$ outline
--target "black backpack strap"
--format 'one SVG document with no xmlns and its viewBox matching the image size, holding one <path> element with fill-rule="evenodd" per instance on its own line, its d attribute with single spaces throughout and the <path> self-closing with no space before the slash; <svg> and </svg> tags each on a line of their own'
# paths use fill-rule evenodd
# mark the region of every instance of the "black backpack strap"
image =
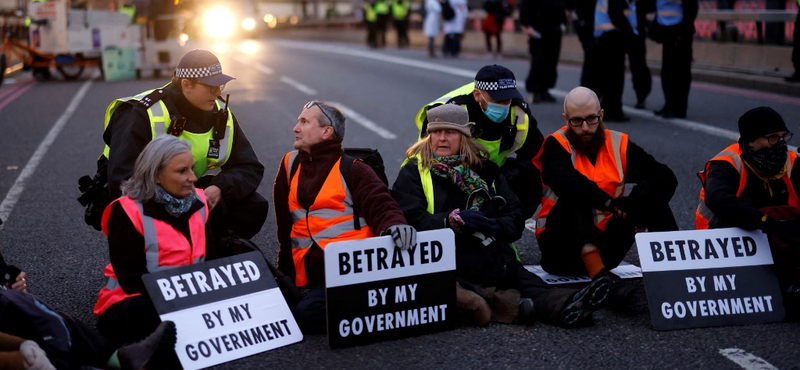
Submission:
<svg viewBox="0 0 800 370">
<path fill-rule="evenodd" d="M 359 159 L 350 156 L 346 154 L 343 154 L 340 163 L 340 171 L 342 175 L 345 180 L 345 183 L 352 196 L 352 188 L 350 185 L 349 175 L 349 171 L 353 163 Z M 360 213 L 359 209 L 355 203 L 354 194 L 353 197 L 353 221 L 355 230 L 361 230 L 360 217 Z"/>
</svg>

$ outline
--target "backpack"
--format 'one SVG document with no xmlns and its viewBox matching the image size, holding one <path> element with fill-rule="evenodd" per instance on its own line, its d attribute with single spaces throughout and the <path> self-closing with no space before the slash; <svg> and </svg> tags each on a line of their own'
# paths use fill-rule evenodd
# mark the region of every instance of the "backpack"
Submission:
<svg viewBox="0 0 800 370">
<path fill-rule="evenodd" d="M 455 11 L 454 9 L 449 2 L 449 0 L 444 0 L 446 1 L 441 2 L 442 12 L 442 18 L 447 21 L 451 20 L 455 18 Z"/>
<path fill-rule="evenodd" d="M 354 161 L 362 161 L 371 167 L 381 181 L 388 186 L 388 179 L 386 176 L 384 163 L 381 155 L 377 149 L 365 148 L 344 148 L 344 153 L 340 165 L 340 171 L 348 188 L 351 188 L 349 181 L 349 171 Z M 357 206 L 353 204 L 353 209 L 354 229 L 359 230 L 361 227 L 359 217 L 360 212 Z M 299 161 L 294 160 L 291 167 L 288 178 L 290 183 L 299 166 Z"/>
</svg>

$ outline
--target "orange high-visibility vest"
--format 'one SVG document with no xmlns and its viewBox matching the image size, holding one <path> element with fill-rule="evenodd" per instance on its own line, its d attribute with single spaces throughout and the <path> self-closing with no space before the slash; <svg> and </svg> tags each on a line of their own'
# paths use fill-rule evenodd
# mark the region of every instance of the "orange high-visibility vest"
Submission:
<svg viewBox="0 0 800 370">
<path fill-rule="evenodd" d="M 308 282 L 305 266 L 305 256 L 315 243 L 323 250 L 331 242 L 369 238 L 374 236 L 365 219 L 360 218 L 361 229 L 356 230 L 354 226 L 353 213 L 353 197 L 340 170 L 341 157 L 334 165 L 310 208 L 306 209 L 301 206 L 297 199 L 297 192 L 299 181 L 299 176 L 291 176 L 291 169 L 298 152 L 293 150 L 284 157 L 284 164 L 290 188 L 288 203 L 293 221 L 291 232 L 292 255 L 295 268 L 295 284 L 299 287 L 305 286 Z M 296 173 L 300 172 L 300 164 Z"/>
<path fill-rule="evenodd" d="M 136 229 L 144 238 L 144 252 L 146 256 L 148 273 L 173 267 L 201 263 L 205 260 L 206 250 L 206 244 L 205 225 L 208 219 L 208 205 L 202 189 L 195 189 L 198 199 L 203 200 L 204 206 L 189 218 L 189 227 L 191 238 L 191 244 L 182 233 L 164 221 L 158 220 L 144 214 L 142 203 L 125 196 L 113 201 L 120 203 Z M 142 293 L 129 294 L 124 292 L 117 279 L 111 263 L 105 267 L 104 273 L 107 278 L 107 285 L 100 291 L 94 310 L 95 315 L 100 316 L 112 305 L 127 298 L 137 296 Z M 103 232 L 108 236 L 108 222 L 112 203 L 105 210 L 101 223 Z"/>
<path fill-rule="evenodd" d="M 624 191 L 626 168 L 626 157 L 628 142 L 628 135 L 623 133 L 605 129 L 605 147 L 599 151 L 594 166 L 585 155 L 578 152 L 573 148 L 566 136 L 567 126 L 564 126 L 550 136 L 554 137 L 571 156 L 572 163 L 576 170 L 593 182 L 602 190 L 614 198 L 622 196 Z M 536 217 L 536 237 L 539 238 L 546 228 L 547 215 L 559 199 L 549 186 L 543 184 L 543 191 L 541 207 Z M 612 213 L 594 209 L 594 223 L 601 231 L 605 229 Z M 543 146 L 533 160 L 533 164 L 541 171 L 542 169 L 541 158 Z"/>
<path fill-rule="evenodd" d="M 708 229 L 710 224 L 714 220 L 715 215 L 707 206 L 705 202 L 705 192 L 704 188 L 708 172 L 711 162 L 716 161 L 722 161 L 730 163 L 737 171 L 740 175 L 739 183 L 736 195 L 738 197 L 741 195 L 746 185 L 747 173 L 744 162 L 741 156 L 742 151 L 738 143 L 729 146 L 723 150 L 710 160 L 707 163 L 704 170 L 699 172 L 698 174 L 703 186 L 700 191 L 700 199 L 695 216 L 695 225 L 696 229 Z M 787 174 L 782 178 L 787 187 L 789 195 L 789 205 L 800 207 L 800 201 L 791 181 L 791 174 L 794 162 L 797 157 L 796 153 L 789 151 L 787 158 Z"/>
</svg>

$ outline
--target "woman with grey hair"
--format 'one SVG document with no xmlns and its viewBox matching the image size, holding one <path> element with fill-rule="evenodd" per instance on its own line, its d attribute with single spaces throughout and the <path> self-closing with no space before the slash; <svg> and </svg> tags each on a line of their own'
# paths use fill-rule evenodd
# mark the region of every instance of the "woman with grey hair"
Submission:
<svg viewBox="0 0 800 370">
<path fill-rule="evenodd" d="M 107 336 L 119 342 L 129 342 L 144 338 L 159 325 L 160 319 L 147 293 L 141 278 L 144 274 L 176 266 L 200 263 L 206 259 L 206 246 L 212 244 L 207 232 L 208 206 L 203 190 L 193 187 L 197 179 L 193 170 L 194 161 L 189 143 L 170 135 L 153 139 L 136 159 L 133 176 L 122 185 L 122 196 L 111 203 L 105 210 L 102 221 L 102 229 L 108 238 L 110 262 L 105 269 L 106 285 L 100 292 L 93 312 L 98 316 L 98 329 Z"/>
</svg>

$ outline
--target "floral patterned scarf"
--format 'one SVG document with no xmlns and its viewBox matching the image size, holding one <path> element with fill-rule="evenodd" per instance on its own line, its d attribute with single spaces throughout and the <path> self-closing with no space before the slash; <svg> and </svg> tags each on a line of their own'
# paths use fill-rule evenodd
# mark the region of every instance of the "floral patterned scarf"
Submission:
<svg viewBox="0 0 800 370">
<path fill-rule="evenodd" d="M 480 178 L 478 174 L 465 165 L 462 160 L 462 155 L 456 155 L 440 157 L 433 153 L 431 172 L 435 175 L 450 180 L 463 193 L 469 197 L 477 191 L 478 195 L 474 197 L 469 205 L 469 209 L 478 210 L 483 202 L 487 200 L 488 190 L 486 182 Z"/>
</svg>

